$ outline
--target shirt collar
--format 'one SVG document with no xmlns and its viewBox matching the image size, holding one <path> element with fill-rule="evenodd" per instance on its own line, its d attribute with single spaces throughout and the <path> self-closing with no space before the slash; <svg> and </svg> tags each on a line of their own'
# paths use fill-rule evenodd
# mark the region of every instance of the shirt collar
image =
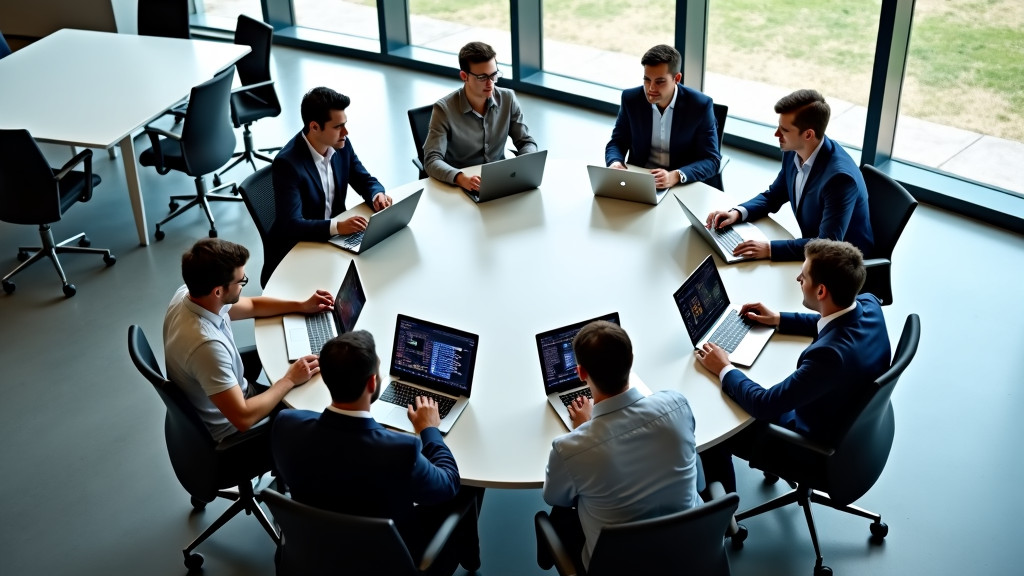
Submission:
<svg viewBox="0 0 1024 576">
<path fill-rule="evenodd" d="M 801 164 L 799 153 L 794 155 L 794 163 L 798 171 L 805 167 L 808 171 L 811 169 L 816 158 L 825 141 L 823 137 L 822 139 L 808 158 L 808 159 Z"/>
<path fill-rule="evenodd" d="M 187 290 L 184 295 L 185 302 L 184 303 L 186 308 L 195 314 L 209 321 L 219 327 L 223 324 L 224 320 L 223 316 L 231 305 L 222 306 L 220 315 L 214 313 L 200 305 L 191 299 Z"/>
<path fill-rule="evenodd" d="M 332 405 L 327 406 L 327 410 L 343 415 L 352 417 L 369 419 L 373 417 L 370 412 L 366 411 L 358 411 L 346 410 L 338 408 Z"/>
<path fill-rule="evenodd" d="M 313 146 L 309 141 L 307 135 L 303 134 L 303 138 L 312 156 L 314 163 L 322 163 L 326 160 L 328 163 L 336 151 L 332 146 L 328 147 L 325 155 L 321 155 Z"/>
<path fill-rule="evenodd" d="M 630 388 L 621 393 L 606 399 L 601 402 L 594 405 L 592 415 L 592 419 L 626 407 L 644 398 L 643 392 L 635 388 Z"/>
<path fill-rule="evenodd" d="M 459 93 L 460 105 L 462 114 L 466 114 L 471 112 L 475 113 L 475 112 L 466 96 L 465 87 L 459 89 Z M 487 99 L 485 108 L 485 112 L 489 109 L 497 106 L 496 97 L 498 93 L 496 85 L 495 90 L 492 92 L 492 96 Z"/>
<path fill-rule="evenodd" d="M 674 85 L 674 91 L 673 96 L 669 104 L 667 105 L 666 110 L 670 109 L 674 109 L 674 107 L 680 92 L 678 85 Z M 651 105 L 653 110 L 657 111 L 657 104 L 652 103 Z M 665 112 L 658 111 L 663 114 Z"/>
<path fill-rule="evenodd" d="M 858 303 L 856 300 L 848 307 L 826 316 L 820 318 L 817 323 L 818 333 L 820 334 L 829 323 L 846 314 L 856 309 L 858 305 Z"/>
</svg>

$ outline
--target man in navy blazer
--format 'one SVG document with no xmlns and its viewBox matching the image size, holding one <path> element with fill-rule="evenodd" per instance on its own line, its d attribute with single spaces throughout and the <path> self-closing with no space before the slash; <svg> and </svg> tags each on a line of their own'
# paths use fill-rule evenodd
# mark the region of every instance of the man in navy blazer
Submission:
<svg viewBox="0 0 1024 576">
<path fill-rule="evenodd" d="M 707 220 L 707 227 L 723 228 L 737 222 L 755 220 L 776 212 L 789 201 L 801 230 L 801 239 L 741 242 L 734 250 L 734 255 L 752 258 L 769 258 L 775 261 L 790 261 L 803 259 L 803 247 L 813 238 L 825 238 L 850 242 L 868 256 L 872 255 L 874 245 L 866 187 L 858 166 L 843 148 L 825 135 L 831 109 L 819 92 L 812 90 L 798 90 L 776 102 L 775 111 L 780 115 L 776 135 L 783 151 L 782 169 L 768 190 L 731 210 L 711 212 Z"/>
<path fill-rule="evenodd" d="M 370 405 L 380 394 L 379 360 L 372 335 L 365 331 L 352 331 L 327 342 L 320 353 L 320 368 L 323 379 L 331 394 L 332 403 L 321 413 L 304 410 L 283 410 L 274 421 L 272 432 L 272 450 L 280 477 L 290 489 L 295 500 L 314 507 L 348 514 L 392 519 L 417 562 L 425 546 L 449 512 L 468 498 L 479 497 L 475 489 L 460 489 L 459 470 L 437 427 L 440 422 L 437 405 L 431 398 L 419 397 L 408 409 L 408 416 L 419 436 L 388 430 L 370 416 Z M 454 537 L 476 555 L 476 515 L 470 514 L 465 517 Z M 459 559 L 453 555 L 439 561 L 444 568 L 438 573 L 451 573 Z"/>
<path fill-rule="evenodd" d="M 345 210 L 345 199 L 350 185 L 375 212 L 388 207 L 392 201 L 378 180 L 364 168 L 348 139 L 346 110 L 350 103 L 350 98 L 327 87 L 317 87 L 306 93 L 301 104 L 303 128 L 276 156 L 272 166 L 276 205 L 276 218 L 270 233 L 268 251 L 273 253 L 265 255 L 261 283 L 265 285 L 270 274 L 287 252 L 299 241 L 327 241 L 332 235 L 353 233 L 366 229 L 367 219 L 359 215 L 340 221 L 336 217 Z"/>
<path fill-rule="evenodd" d="M 644 70 L 644 86 L 623 90 L 620 108 L 610 140 L 606 147 L 605 164 L 611 168 L 625 169 L 627 153 L 631 164 L 651 169 L 657 188 L 662 189 L 682 183 L 706 180 L 717 174 L 721 159 L 712 100 L 700 92 L 681 85 L 681 56 L 673 46 L 658 45 L 647 51 L 641 60 Z"/>
<path fill-rule="evenodd" d="M 777 327 L 780 333 L 813 336 L 812 344 L 799 356 L 796 370 L 783 381 L 769 388 L 759 385 L 729 363 L 728 354 L 714 343 L 694 351 L 698 361 L 712 373 L 719 376 L 723 391 L 758 421 L 778 424 L 825 445 L 832 445 L 853 416 L 849 409 L 858 405 L 868 385 L 889 368 L 891 352 L 887 331 L 879 300 L 872 294 L 857 295 L 866 277 L 861 251 L 847 242 L 813 239 L 805 245 L 806 256 L 798 279 L 803 295 L 803 304 L 814 314 L 776 313 L 759 303 L 746 304 L 739 310 L 742 316 L 756 322 Z M 754 424 L 722 445 L 701 454 L 708 481 L 720 480 L 728 492 L 736 489 L 729 453 L 748 459 L 764 427 Z M 759 457 L 771 458 L 760 452 Z"/>
</svg>

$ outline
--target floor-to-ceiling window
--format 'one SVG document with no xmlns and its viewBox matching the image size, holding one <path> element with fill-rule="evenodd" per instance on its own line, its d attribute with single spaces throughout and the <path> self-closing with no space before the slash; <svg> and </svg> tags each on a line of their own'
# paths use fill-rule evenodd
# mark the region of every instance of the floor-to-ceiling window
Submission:
<svg viewBox="0 0 1024 576">
<path fill-rule="evenodd" d="M 242 14 L 258 20 L 263 20 L 261 0 L 195 0 L 195 7 L 197 14 L 205 16 L 206 23 L 210 26 L 233 29 L 238 16 Z"/>
<path fill-rule="evenodd" d="M 510 13 L 509 2 L 505 0 L 408 0 L 410 16 L 409 25 L 411 45 L 452 54 L 450 65 L 457 68 L 458 62 L 455 56 L 463 45 L 472 41 L 480 41 L 491 45 L 497 53 L 497 61 L 506 65 L 504 72 L 510 74 L 507 64 L 512 62 L 512 47 L 510 29 Z"/>
</svg>

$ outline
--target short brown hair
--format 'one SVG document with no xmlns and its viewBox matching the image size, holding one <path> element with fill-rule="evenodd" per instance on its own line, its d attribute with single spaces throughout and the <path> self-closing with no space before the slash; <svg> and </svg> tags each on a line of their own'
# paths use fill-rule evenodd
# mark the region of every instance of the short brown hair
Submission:
<svg viewBox="0 0 1024 576">
<path fill-rule="evenodd" d="M 226 286 L 234 280 L 235 269 L 245 265 L 249 257 L 249 251 L 243 246 L 225 240 L 214 238 L 205 238 L 198 241 L 182 255 L 181 264 L 182 276 L 191 296 L 198 298 L 208 295 L 217 287 Z"/>
<path fill-rule="evenodd" d="M 356 330 L 338 336 L 326 342 L 319 354 L 319 363 L 323 380 L 329 391 L 333 401 L 346 403 L 357 400 L 363 392 L 368 378 L 378 371 L 379 358 L 375 350 L 375 341 L 371 334 L 364 330 Z"/>
<path fill-rule="evenodd" d="M 574 338 L 572 344 L 578 365 L 588 372 L 595 386 L 602 392 L 609 395 L 617 394 L 627 387 L 633 358 L 631 341 L 625 331 L 617 324 L 606 321 L 595 321 L 583 327 Z"/>
<path fill-rule="evenodd" d="M 668 64 L 668 71 L 673 76 L 681 71 L 681 56 L 677 49 L 671 46 L 663 44 L 659 44 L 649 49 L 642 57 L 641 62 L 641 66 L 656 66 L 664 63 Z"/>
<path fill-rule="evenodd" d="M 818 90 L 800 89 L 780 99 L 775 105 L 774 109 L 776 113 L 781 114 L 795 113 L 794 124 L 802 133 L 809 129 L 813 130 L 817 139 L 823 138 L 830 118 L 830 107 Z"/>
<path fill-rule="evenodd" d="M 484 63 L 496 58 L 496 53 L 490 45 L 482 42 L 474 41 L 467 44 L 460 49 L 458 56 L 460 69 L 465 72 L 470 73 L 470 64 L 475 64 Z"/>
<path fill-rule="evenodd" d="M 832 296 L 833 303 L 837 306 L 845 308 L 851 305 L 863 286 L 866 278 L 866 271 L 863 261 L 863 254 L 858 248 L 847 242 L 824 239 L 814 239 L 805 246 L 805 259 L 809 262 L 808 271 L 811 282 L 824 285 Z"/>
</svg>

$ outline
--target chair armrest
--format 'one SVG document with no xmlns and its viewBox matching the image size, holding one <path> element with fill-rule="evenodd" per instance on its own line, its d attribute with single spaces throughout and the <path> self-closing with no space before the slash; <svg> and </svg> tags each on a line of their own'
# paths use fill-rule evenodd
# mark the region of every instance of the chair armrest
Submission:
<svg viewBox="0 0 1024 576">
<path fill-rule="evenodd" d="M 834 454 L 835 448 L 830 448 L 814 442 L 796 432 L 771 423 L 766 430 L 766 436 L 781 441 L 822 456 L 830 456 Z"/>
<path fill-rule="evenodd" d="M 723 497 L 727 494 L 721 482 L 716 481 L 709 484 L 707 489 L 713 501 Z M 739 532 L 737 521 L 736 522 L 735 514 L 733 514 L 727 527 L 725 535 L 727 537 L 731 537 Z"/>
<path fill-rule="evenodd" d="M 231 91 L 232 94 L 243 92 L 274 85 L 274 81 L 271 80 L 264 81 L 255 83 L 234 88 Z"/>
<path fill-rule="evenodd" d="M 165 166 L 163 153 L 159 137 L 162 136 L 177 141 L 181 141 L 181 135 L 169 131 L 154 127 L 151 124 L 144 127 L 144 131 L 149 137 L 151 144 L 151 148 L 156 158 L 155 168 L 159 174 L 164 175 L 171 170 Z"/>
<path fill-rule="evenodd" d="M 233 434 L 222 440 L 214 447 L 217 452 L 222 452 L 232 450 L 242 445 L 253 441 L 262 440 L 262 437 L 270 434 L 270 427 L 268 423 L 263 423 L 252 427 L 244 432 Z"/>
<path fill-rule="evenodd" d="M 891 265 L 891 260 L 884 258 L 871 258 L 869 259 L 864 259 L 863 262 L 865 268 L 876 268 L 883 267 Z"/>
<path fill-rule="evenodd" d="M 424 171 L 424 167 L 419 158 L 412 158 L 412 162 L 416 168 L 422 172 Z"/>
<path fill-rule="evenodd" d="M 428 570 L 444 549 L 462 520 L 470 511 L 471 507 L 475 507 L 476 503 L 475 498 L 467 498 L 465 502 L 457 509 L 451 512 L 442 523 L 435 534 L 425 548 L 424 552 L 419 564 L 419 570 L 424 573 Z"/>
<path fill-rule="evenodd" d="M 722 174 L 726 166 L 727 166 L 731 159 L 730 157 L 725 155 L 721 155 L 720 162 L 719 171 L 718 169 L 718 174 Z"/>
<path fill-rule="evenodd" d="M 544 544 L 553 560 L 557 571 L 562 576 L 576 576 L 577 572 L 575 563 L 557 534 L 546 512 L 540 511 L 535 516 L 535 523 L 538 545 Z"/>
<path fill-rule="evenodd" d="M 76 166 L 84 161 L 85 185 L 85 189 L 79 199 L 80 202 L 85 202 L 90 200 L 92 196 L 92 168 L 91 164 L 93 153 L 91 149 L 84 149 L 72 158 L 59 169 L 54 175 L 54 179 L 58 181 L 64 178 Z"/>
</svg>

